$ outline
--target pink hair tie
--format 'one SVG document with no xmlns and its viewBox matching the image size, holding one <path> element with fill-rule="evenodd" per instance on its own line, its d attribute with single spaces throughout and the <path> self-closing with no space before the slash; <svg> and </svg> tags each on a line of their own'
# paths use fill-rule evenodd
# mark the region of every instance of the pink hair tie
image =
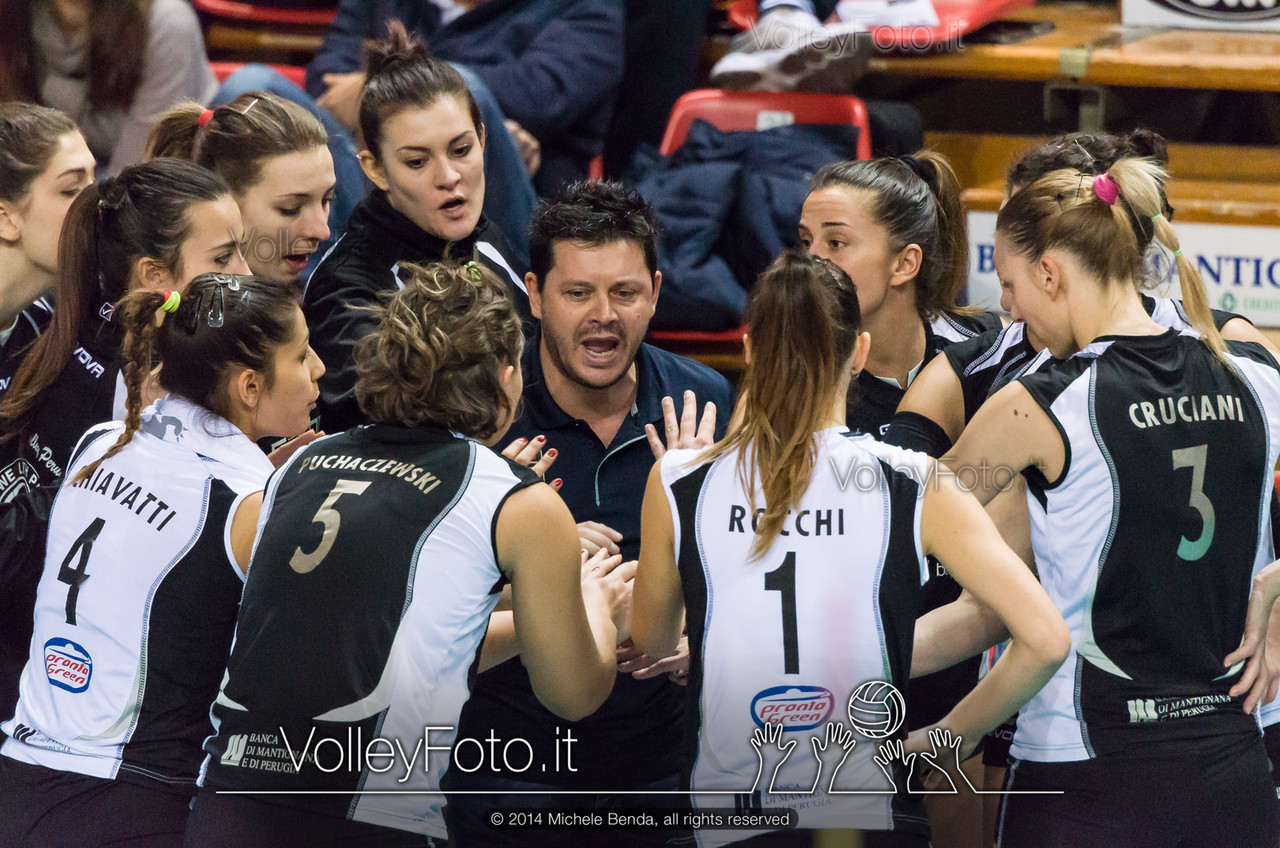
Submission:
<svg viewBox="0 0 1280 848">
<path fill-rule="evenodd" d="M 197 124 L 199 128 L 205 128 L 206 126 L 213 116 L 214 112 L 212 109 L 206 109 L 200 113 L 197 119 Z"/>
<path fill-rule="evenodd" d="M 1117 200 L 1120 193 L 1118 185 L 1109 175 L 1109 173 L 1104 172 L 1103 174 L 1095 177 L 1093 184 L 1093 190 L 1097 197 L 1105 203 L 1112 206 Z"/>
</svg>

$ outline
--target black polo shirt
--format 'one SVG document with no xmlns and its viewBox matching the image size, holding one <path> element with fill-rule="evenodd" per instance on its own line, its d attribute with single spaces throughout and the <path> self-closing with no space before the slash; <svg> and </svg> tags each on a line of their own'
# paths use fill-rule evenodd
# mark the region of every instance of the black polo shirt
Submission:
<svg viewBox="0 0 1280 848">
<path fill-rule="evenodd" d="M 638 557 L 641 509 L 646 482 L 654 461 L 643 428 L 651 422 L 663 433 L 662 397 L 671 396 L 680 410 L 685 389 L 695 391 L 700 409 L 709 400 L 717 406 L 717 438 L 723 436 L 732 412 L 734 393 L 726 378 L 697 362 L 644 344 L 637 354 L 637 399 L 609 446 L 604 445 L 586 422 L 569 416 L 556 404 L 545 384 L 539 351 L 540 336 L 535 335 L 527 344 L 522 361 L 524 384 L 522 416 L 503 439 L 504 444 L 516 438 L 546 435 L 548 448 L 556 448 L 560 457 L 547 476 L 564 478 L 560 493 L 577 521 L 594 521 L 609 525 L 624 536 L 620 546 L 625 561 Z M 664 676 L 638 681 L 629 674 L 619 674 L 610 697 L 598 711 L 583 721 L 569 722 L 555 716 L 538 702 L 518 657 L 479 675 L 460 719 L 458 738 L 487 739 L 491 730 L 501 739 L 524 738 L 537 751 L 555 749 L 557 727 L 573 731 L 575 773 L 502 774 L 505 778 L 586 790 L 637 788 L 679 773 L 684 690 Z M 473 782 L 489 773 L 487 769 L 470 776 Z"/>
</svg>

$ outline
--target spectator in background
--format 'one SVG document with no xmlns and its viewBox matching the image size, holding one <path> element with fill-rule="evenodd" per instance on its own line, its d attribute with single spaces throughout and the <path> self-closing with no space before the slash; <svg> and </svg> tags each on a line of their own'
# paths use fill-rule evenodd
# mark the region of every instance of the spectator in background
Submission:
<svg viewBox="0 0 1280 848">
<path fill-rule="evenodd" d="M 855 22 L 826 25 L 821 24 L 835 11 L 837 0 L 758 0 L 758 21 L 753 28 L 734 37 L 729 52 L 713 68 L 710 75 L 712 84 L 726 89 L 851 93 L 855 81 L 862 74 L 872 51 L 872 41 L 863 24 Z"/>
<path fill-rule="evenodd" d="M 307 73 L 307 91 L 349 128 L 354 126 L 363 69 L 363 45 L 368 39 L 385 37 L 388 19 L 397 18 L 426 44 L 432 54 L 468 69 L 491 91 L 505 117 L 515 123 L 513 137 L 529 156 L 531 138 L 540 145 L 540 166 L 532 176 L 539 194 L 549 194 L 564 184 L 585 177 L 590 160 L 601 152 L 613 102 L 623 72 L 623 0 L 343 0 L 335 20 Z M 538 164 L 533 156 L 526 163 Z"/>
<path fill-rule="evenodd" d="M 0 397 L 6 390 L 22 356 L 51 320 L 52 308 L 42 296 L 50 292 L 56 280 L 59 237 L 68 209 L 80 190 L 93 182 L 94 160 L 80 132 L 66 115 L 56 110 L 27 103 L 0 104 Z M 0 503 L 9 500 L 23 488 L 26 476 L 17 468 L 0 467 Z"/>
<path fill-rule="evenodd" d="M 182 0 L 0 0 L 0 100 L 25 100 L 60 109 L 77 123 L 100 167 L 99 177 L 118 174 L 125 166 L 142 162 L 147 133 L 165 110 L 183 100 L 207 101 L 218 87 L 206 55 L 201 30 L 191 6 Z"/>
<path fill-rule="evenodd" d="M 377 328 L 377 318 L 369 309 L 385 294 L 403 286 L 398 270 L 406 263 L 428 264 L 446 259 L 484 263 L 506 284 L 522 317 L 529 316 L 522 264 L 514 255 L 501 229 L 481 214 L 486 190 L 486 127 L 480 121 L 478 107 L 464 81 L 451 64 L 429 57 L 420 43 L 410 38 L 401 24 L 394 22 L 386 39 L 369 45 L 369 72 L 361 102 L 360 123 L 368 148 L 361 153 L 361 164 L 377 187 L 354 211 L 347 234 L 321 261 L 304 292 L 304 313 L 315 335 L 315 348 L 329 370 L 321 382 L 318 416 L 329 433 L 367 423 L 354 395 L 356 372 L 353 351 L 355 344 Z"/>
</svg>

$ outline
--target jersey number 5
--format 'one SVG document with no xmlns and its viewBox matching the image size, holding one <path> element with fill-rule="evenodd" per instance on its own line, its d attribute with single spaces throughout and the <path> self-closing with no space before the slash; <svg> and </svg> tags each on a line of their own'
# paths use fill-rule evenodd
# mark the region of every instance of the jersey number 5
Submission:
<svg viewBox="0 0 1280 848">
<path fill-rule="evenodd" d="M 1200 536 L 1193 541 L 1183 536 L 1178 547 L 1178 556 L 1185 561 L 1194 562 L 1204 556 L 1211 544 L 1215 528 L 1215 515 L 1213 505 L 1203 490 L 1207 453 L 1207 444 L 1172 451 L 1173 466 L 1175 470 L 1188 467 L 1192 468 L 1192 481 L 1189 505 L 1199 513 L 1202 525 Z"/>
<path fill-rule="evenodd" d="M 340 525 L 341 517 L 336 508 L 336 503 L 343 494 L 360 495 L 371 485 L 371 481 L 358 481 L 339 479 L 313 518 L 312 523 L 321 523 L 325 527 L 321 541 L 315 550 L 307 555 L 300 547 L 296 548 L 290 562 L 290 567 L 299 574 L 309 573 L 319 565 L 333 546 Z"/>
<path fill-rule="evenodd" d="M 780 595 L 782 614 L 784 654 L 784 674 L 799 674 L 798 647 L 798 629 L 796 605 L 795 572 L 796 553 L 790 552 L 785 555 L 783 563 L 775 570 L 764 575 L 765 591 L 778 591 Z"/>
</svg>

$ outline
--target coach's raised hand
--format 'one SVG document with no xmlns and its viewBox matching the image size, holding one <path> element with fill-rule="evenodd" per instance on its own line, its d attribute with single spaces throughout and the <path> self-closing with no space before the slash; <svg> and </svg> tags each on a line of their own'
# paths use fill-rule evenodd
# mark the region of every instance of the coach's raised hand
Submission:
<svg viewBox="0 0 1280 848">
<path fill-rule="evenodd" d="M 685 391 L 684 404 L 680 420 L 676 418 L 673 398 L 668 396 L 663 398 L 662 404 L 665 430 L 665 444 L 659 437 L 653 424 L 646 424 L 645 430 L 652 452 L 659 461 L 668 449 L 705 449 L 715 443 L 716 409 L 714 403 L 708 402 L 705 406 L 701 421 L 697 421 L 697 403 L 694 391 Z"/>
</svg>

